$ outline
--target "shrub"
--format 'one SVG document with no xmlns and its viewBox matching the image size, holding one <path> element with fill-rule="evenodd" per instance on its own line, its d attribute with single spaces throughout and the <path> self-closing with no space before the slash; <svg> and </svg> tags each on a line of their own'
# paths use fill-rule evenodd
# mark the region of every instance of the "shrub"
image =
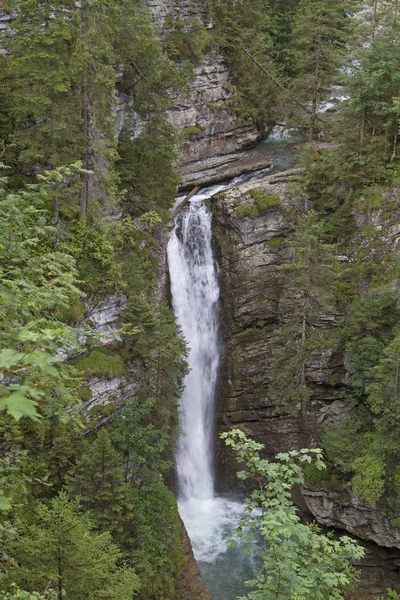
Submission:
<svg viewBox="0 0 400 600">
<path fill-rule="evenodd" d="M 272 208 L 281 207 L 281 200 L 278 194 L 275 193 L 265 192 L 259 189 L 252 189 L 248 192 L 254 202 L 254 204 L 258 210 L 259 214 L 264 214 Z"/>
<path fill-rule="evenodd" d="M 257 217 L 259 213 L 258 212 L 257 207 L 253 205 L 246 205 L 242 206 L 238 206 L 236 209 L 236 214 L 239 219 L 249 218 L 253 218 Z"/>
<path fill-rule="evenodd" d="M 239 219 L 250 218 L 255 218 L 260 215 L 266 214 L 271 208 L 275 208 L 281 206 L 281 202 L 280 197 L 276 194 L 268 192 L 264 192 L 258 189 L 250 189 L 249 194 L 253 200 L 253 204 L 244 205 L 236 207 L 236 214 Z"/>
</svg>

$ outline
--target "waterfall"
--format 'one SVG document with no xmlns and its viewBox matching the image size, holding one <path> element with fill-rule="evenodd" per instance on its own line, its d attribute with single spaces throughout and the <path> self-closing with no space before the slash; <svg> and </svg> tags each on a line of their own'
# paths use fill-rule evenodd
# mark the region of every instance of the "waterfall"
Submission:
<svg viewBox="0 0 400 600">
<path fill-rule="evenodd" d="M 189 373 L 186 377 L 180 405 L 180 435 L 175 459 L 178 482 L 178 508 L 190 538 L 194 554 L 203 577 L 215 600 L 233 600 L 237 595 L 246 593 L 242 582 L 250 578 L 253 571 L 253 564 L 240 548 L 230 548 L 227 542 L 231 537 L 243 511 L 243 504 L 214 495 L 213 467 L 214 403 L 220 352 L 218 331 L 219 301 L 218 269 L 212 251 L 212 239 L 211 214 L 204 201 L 220 191 L 247 180 L 257 178 L 265 174 L 264 170 L 256 173 L 239 177 L 226 184 L 203 189 L 191 199 L 190 203 L 178 213 L 167 251 L 170 279 L 172 303 L 175 315 L 189 346 Z M 179 197 L 176 206 L 183 200 Z"/>
<path fill-rule="evenodd" d="M 168 249 L 168 256 L 174 312 L 190 348 L 189 361 L 190 371 L 185 380 L 185 388 L 181 400 L 180 436 L 176 456 L 176 465 L 179 489 L 179 497 L 181 501 L 193 499 L 204 500 L 214 498 L 212 442 L 213 434 L 213 407 L 219 359 L 218 334 L 218 312 L 219 290 L 216 264 L 213 257 L 211 241 L 211 215 L 202 201 L 192 202 L 187 209 L 179 213 Z"/>
</svg>

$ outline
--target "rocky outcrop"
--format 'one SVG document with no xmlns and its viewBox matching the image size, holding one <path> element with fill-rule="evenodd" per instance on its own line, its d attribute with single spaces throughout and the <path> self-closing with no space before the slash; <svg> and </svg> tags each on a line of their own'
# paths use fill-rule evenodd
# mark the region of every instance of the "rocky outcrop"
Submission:
<svg viewBox="0 0 400 600">
<path fill-rule="evenodd" d="M 194 185 L 208 181 L 210 169 L 220 168 L 215 161 L 216 157 L 224 164 L 236 159 L 235 153 L 253 144 L 261 136 L 255 126 L 249 121 L 239 121 L 236 115 L 224 110 L 224 104 L 234 93 L 229 70 L 223 56 L 212 51 L 205 54 L 201 62 L 194 66 L 194 77 L 188 93 L 177 98 L 168 113 L 170 121 L 179 131 L 194 127 L 198 133 L 189 135 L 180 148 L 177 166 L 184 186 Z M 187 0 L 176 1 L 172 0 L 147 0 L 147 5 L 153 16 L 156 26 L 162 31 L 167 25 L 167 18 L 170 23 L 179 22 L 189 26 L 194 17 L 200 19 L 209 30 L 214 26 L 205 7 L 198 3 Z"/>
<path fill-rule="evenodd" d="M 251 122 L 239 122 L 236 116 L 223 109 L 223 105 L 232 95 L 232 88 L 229 84 L 231 77 L 225 61 L 221 55 L 210 53 L 205 56 L 203 62 L 195 68 L 195 76 L 187 96 L 181 96 L 168 113 L 170 121 L 180 132 L 194 126 L 199 132 L 189 135 L 179 150 L 179 157 L 176 164 L 184 185 L 203 183 L 209 179 L 208 171 L 218 169 L 223 165 L 237 159 L 237 151 L 250 146 L 259 138 L 259 133 Z M 218 157 L 220 162 L 216 164 L 215 157 Z"/>
<path fill-rule="evenodd" d="M 302 490 L 302 494 L 309 512 L 317 517 L 320 524 L 329 527 L 344 529 L 362 539 L 372 541 L 381 546 L 394 547 L 400 549 L 400 529 L 393 527 L 391 519 L 383 514 L 381 510 L 374 509 L 369 505 L 351 492 L 349 488 L 342 485 L 339 490 L 333 490 L 328 488 L 314 489 L 304 486 Z"/>
<path fill-rule="evenodd" d="M 220 384 L 218 420 L 222 428 L 240 427 L 249 435 L 265 445 L 267 453 L 272 456 L 278 452 L 309 445 L 311 436 L 304 428 L 300 418 L 294 415 L 286 408 L 277 405 L 269 393 L 273 336 L 277 320 L 279 293 L 277 281 L 278 267 L 287 256 L 288 249 L 281 243 L 291 230 L 286 214 L 294 208 L 287 181 L 296 174 L 293 170 L 284 174 L 272 175 L 221 193 L 212 198 L 216 247 L 221 270 L 222 302 L 222 318 L 224 342 L 224 356 Z M 325 410 L 336 400 L 335 387 L 344 377 L 343 359 L 339 354 L 327 352 L 315 358 L 307 371 L 307 378 L 312 389 L 311 405 L 316 416 L 320 410 Z M 263 191 L 272 191 L 280 196 L 281 205 L 253 218 L 238 218 L 237 207 L 252 203 L 248 193 L 254 187 Z M 225 452 L 221 449 L 222 480 L 226 486 L 231 478 L 232 466 Z"/>
<path fill-rule="evenodd" d="M 12 21 L 14 17 L 10 13 L 0 10 L 0 54 L 5 54 L 6 52 L 4 48 L 6 41 L 8 34 L 9 36 L 10 26 Z"/>
</svg>

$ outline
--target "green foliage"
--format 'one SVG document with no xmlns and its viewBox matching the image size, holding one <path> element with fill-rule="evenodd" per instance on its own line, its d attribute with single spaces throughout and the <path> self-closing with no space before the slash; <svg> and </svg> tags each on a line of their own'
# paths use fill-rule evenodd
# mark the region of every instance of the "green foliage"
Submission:
<svg viewBox="0 0 400 600">
<path fill-rule="evenodd" d="M 325 486 L 334 487 L 338 485 L 339 481 L 327 468 L 323 469 L 319 469 L 313 461 L 312 463 L 306 464 L 303 469 L 304 477 L 305 482 L 309 487 L 317 489 Z"/>
<path fill-rule="evenodd" d="M 123 514 L 125 495 L 125 482 L 122 464 L 122 457 L 113 447 L 108 433 L 102 428 L 93 442 L 86 442 L 84 449 L 74 468 L 73 474 L 69 480 L 69 490 L 80 498 L 83 505 L 87 511 L 91 511 L 102 530 L 124 529 Z"/>
<path fill-rule="evenodd" d="M 83 283 L 83 289 L 92 297 L 103 297 L 107 294 L 111 294 L 119 292 L 123 286 L 122 267 L 116 256 L 116 232 L 117 226 L 113 224 L 106 224 L 102 222 L 90 223 L 85 219 L 74 223 L 68 241 L 63 247 L 75 258 L 78 268 L 79 275 Z"/>
<path fill-rule="evenodd" d="M 320 316 L 333 309 L 335 298 L 335 283 L 338 277 L 338 264 L 333 247 L 322 243 L 323 224 L 315 212 L 311 211 L 306 214 L 300 215 L 292 238 L 288 243 L 292 250 L 291 260 L 280 267 L 280 284 L 282 291 L 280 306 L 280 323 L 274 335 L 272 386 L 275 397 L 284 398 L 286 402 L 294 404 L 300 402 L 303 420 L 307 423 L 307 408 L 309 393 L 306 377 L 306 365 L 315 352 L 320 352 L 332 346 L 332 335 L 316 326 Z"/>
<path fill-rule="evenodd" d="M 259 215 L 257 207 L 253 204 L 248 204 L 246 205 L 241 205 L 236 207 L 236 215 L 239 219 L 250 218 L 254 219 L 255 218 Z"/>
<path fill-rule="evenodd" d="M 157 310 L 152 301 L 144 296 L 131 295 L 122 314 L 123 322 L 126 328 L 125 343 L 132 359 L 145 369 L 145 374 L 149 396 L 159 399 L 160 403 L 160 414 L 163 414 L 163 408 L 168 410 L 169 417 L 175 413 L 176 402 L 182 389 L 183 379 L 187 372 L 187 365 L 185 361 L 187 350 L 186 344 L 180 333 L 171 310 L 166 304 L 162 304 Z"/>
<path fill-rule="evenodd" d="M 25 591 L 13 586 L 12 592 L 0 592 L 1 600 L 56 600 L 56 593 L 52 590 L 45 590 L 44 595 L 38 592 L 32 591 Z"/>
<path fill-rule="evenodd" d="M 129 212 L 135 216 L 149 209 L 162 209 L 164 216 L 171 206 L 179 179 L 172 162 L 176 159 L 175 147 L 177 143 L 177 135 L 175 129 L 166 121 L 165 116 L 155 116 L 147 125 L 146 130 L 132 142 L 122 134 L 120 139 L 119 148 L 121 159 L 119 168 L 121 181 L 132 187 L 132 198 L 129 194 Z"/>
<path fill-rule="evenodd" d="M 385 478 L 386 464 L 379 455 L 368 454 L 356 458 L 353 464 L 354 475 L 351 482 L 353 490 L 369 502 L 374 507 L 376 503 L 384 493 L 385 485 Z"/>
<path fill-rule="evenodd" d="M 136 398 L 128 401 L 122 413 L 115 421 L 113 425 L 112 439 L 122 456 L 125 470 L 125 477 L 127 481 L 143 482 L 149 484 L 160 479 L 160 475 L 166 473 L 171 466 L 171 459 L 169 450 L 175 439 L 176 429 L 175 414 L 166 408 L 162 409 L 157 398 Z"/>
<path fill-rule="evenodd" d="M 333 2 L 329 0 L 300 0 L 295 15 L 291 43 L 293 50 L 293 67 L 295 74 L 293 84 L 293 95 L 310 106 L 310 112 L 307 116 L 310 142 L 314 139 L 319 124 L 318 119 L 318 107 L 322 100 L 329 94 L 334 78 L 338 76 L 338 70 L 349 36 L 349 30 L 353 21 L 350 17 L 352 7 L 356 4 L 353 0 L 337 0 Z"/>
<path fill-rule="evenodd" d="M 125 363 L 123 357 L 118 354 L 113 354 L 104 350 L 93 350 L 89 355 L 80 357 L 72 361 L 78 372 L 87 377 L 101 377 L 107 379 L 119 378 L 126 376 L 127 372 Z"/>
<path fill-rule="evenodd" d="M 292 501 L 292 489 L 294 485 L 304 483 L 303 466 L 314 463 L 316 468 L 321 470 L 325 468 L 322 458 L 322 451 L 318 449 L 294 451 L 277 455 L 274 463 L 260 457 L 263 446 L 246 437 L 240 430 L 233 430 L 220 436 L 236 451 L 238 462 L 244 465 L 245 469 L 237 474 L 240 479 L 256 479 L 257 487 L 246 501 L 247 509 L 236 533 L 251 553 L 257 553 L 256 539 L 259 535 L 263 543 L 260 553 L 261 570 L 247 584 L 252 590 L 245 598 L 249 600 L 320 599 L 341 599 L 346 591 L 356 583 L 357 575 L 350 562 L 363 556 L 364 550 L 349 538 L 345 536 L 336 541 L 329 535 L 324 535 L 316 524 L 302 524 Z"/>
<path fill-rule="evenodd" d="M 172 60 L 181 60 L 188 59 L 195 63 L 199 63 L 203 60 L 204 53 L 211 49 L 213 42 L 213 38 L 212 34 L 205 26 L 201 20 L 197 17 L 192 19 L 189 23 L 182 21 L 167 19 L 164 26 L 168 31 L 163 43 L 164 50 Z"/>
<path fill-rule="evenodd" d="M 386 598 L 382 597 L 377 598 L 377 600 L 398 600 L 400 599 L 400 595 L 395 591 L 389 588 L 389 589 L 385 590 L 387 591 L 387 595 Z"/>
<path fill-rule="evenodd" d="M 274 193 L 266 192 L 260 189 L 255 188 L 250 190 L 249 189 L 249 194 L 253 200 L 254 204 L 258 210 L 259 214 L 265 214 L 269 209 L 274 208 L 280 207 L 282 203 L 280 198 L 278 194 Z"/>
<path fill-rule="evenodd" d="M 214 36 L 218 49 L 223 51 L 229 64 L 236 90 L 232 98 L 227 101 L 224 106 L 228 111 L 233 112 L 241 119 L 251 119 L 261 130 L 270 126 L 276 121 L 279 110 L 277 109 L 280 98 L 279 88 L 275 85 L 272 78 L 278 78 L 276 66 L 273 62 L 274 49 L 272 35 L 274 24 L 282 13 L 275 12 L 266 0 L 232 0 L 221 2 L 215 1 L 211 2 L 214 26 Z M 258 61 L 270 76 L 264 74 L 255 65 L 242 48 L 257 56 Z"/>
<path fill-rule="evenodd" d="M 68 308 L 81 294 L 76 286 L 77 278 L 74 260 L 70 255 L 52 250 L 51 243 L 54 229 L 51 225 L 47 210 L 48 198 L 45 186 L 29 186 L 19 193 L 1 195 L 0 228 L 0 267 L 1 293 L 0 316 L 3 326 L 0 338 L 2 345 L 0 360 L 3 382 L 0 388 L 0 409 L 5 409 L 16 419 L 26 416 L 36 419 L 41 414 L 56 414 L 65 407 L 66 403 L 73 403 L 64 384 L 64 371 L 71 372 L 62 360 L 54 355 L 55 350 L 76 343 L 76 333 L 53 316 L 56 308 Z M 53 400 L 56 391 L 57 401 Z"/>
<path fill-rule="evenodd" d="M 250 218 L 256 218 L 257 216 L 266 214 L 271 209 L 281 207 L 281 201 L 279 195 L 273 193 L 265 192 L 259 189 L 256 188 L 249 190 L 249 194 L 254 203 L 250 204 L 240 205 L 236 207 L 236 214 L 239 219 Z"/>
<path fill-rule="evenodd" d="M 182 129 L 181 134 L 184 136 L 188 136 L 200 134 L 202 130 L 202 127 L 195 125 L 191 126 L 188 126 Z"/>
<path fill-rule="evenodd" d="M 69 500 L 65 492 L 53 499 L 48 506 L 40 503 L 29 521 L 20 522 L 21 535 L 16 541 L 13 550 L 18 558 L 18 564 L 10 570 L 5 579 L 5 583 L 12 581 L 23 587 L 32 587 L 43 593 L 50 585 L 57 590 L 57 600 L 61 600 L 63 590 L 71 600 L 82 598 L 83 593 L 87 599 L 96 598 L 100 592 L 118 600 L 131 600 L 133 594 L 138 588 L 138 580 L 133 570 L 123 566 L 117 566 L 120 553 L 117 547 L 112 543 L 110 534 L 106 532 L 98 534 L 94 532 L 94 524 L 89 515 L 83 514 L 77 501 Z"/>
</svg>

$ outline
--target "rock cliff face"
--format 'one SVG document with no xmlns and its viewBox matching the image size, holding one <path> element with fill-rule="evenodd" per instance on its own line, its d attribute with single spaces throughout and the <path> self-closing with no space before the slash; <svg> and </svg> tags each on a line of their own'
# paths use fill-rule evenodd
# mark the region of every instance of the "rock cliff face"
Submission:
<svg viewBox="0 0 400 600">
<path fill-rule="evenodd" d="M 222 304 L 222 320 L 224 340 L 224 359 L 221 376 L 219 411 L 218 419 L 222 427 L 240 426 L 251 436 L 265 444 L 267 452 L 271 456 L 280 451 L 310 445 L 310 436 L 304 429 L 300 419 L 275 404 L 269 395 L 269 385 L 272 344 L 271 338 L 276 324 L 279 296 L 277 281 L 278 267 L 286 256 L 287 251 L 281 243 L 291 229 L 285 214 L 294 208 L 288 187 L 288 179 L 296 173 L 292 171 L 285 174 L 272 175 L 219 194 L 212 199 L 215 237 L 221 270 Z M 335 386 L 344 376 L 343 360 L 340 355 L 328 352 L 316 358 L 307 371 L 307 378 L 312 388 L 311 406 L 315 412 L 314 421 L 318 416 L 318 411 L 322 410 L 321 415 L 339 409 L 335 395 Z M 249 190 L 254 187 L 266 191 L 271 191 L 279 195 L 282 205 L 254 218 L 238 218 L 236 210 L 239 205 L 250 203 Z M 329 327 L 333 318 L 327 316 L 321 326 Z M 223 477 L 225 481 L 231 470 L 228 466 Z"/>
<path fill-rule="evenodd" d="M 237 152 L 253 144 L 259 137 L 259 133 L 251 122 L 239 122 L 235 116 L 222 109 L 222 105 L 232 95 L 231 76 L 223 56 L 210 52 L 205 54 L 201 63 L 194 67 L 194 77 L 188 94 L 177 99 L 169 112 L 169 121 L 181 131 L 188 127 L 196 127 L 198 133 L 189 136 L 179 150 L 177 165 L 184 186 L 194 185 L 208 180 L 211 168 L 215 172 L 224 168 L 226 164 L 237 159 Z M 212 24 L 205 9 L 190 0 L 147 0 L 147 5 L 153 16 L 156 25 L 161 31 L 166 25 L 166 21 L 189 23 L 194 18 L 200 18 L 207 28 L 212 29 Z"/>
<path fill-rule="evenodd" d="M 278 267 L 288 256 L 286 247 L 281 243 L 290 231 L 288 214 L 295 209 L 295 201 L 290 194 L 289 180 L 296 173 L 292 171 L 266 177 L 218 194 L 211 199 L 211 208 L 213 213 L 216 250 L 221 271 L 223 346 L 224 357 L 220 377 L 217 421 L 219 430 L 239 427 L 250 436 L 264 444 L 269 458 L 279 452 L 314 445 L 317 433 L 325 424 L 339 419 L 347 409 L 345 404 L 336 398 L 337 386 L 344 382 L 345 372 L 343 357 L 340 353 L 327 352 L 314 358 L 307 368 L 306 377 L 311 388 L 310 413 L 311 434 L 304 429 L 301 419 L 275 403 L 269 393 L 271 369 L 272 337 L 277 320 L 280 291 L 277 282 Z M 393 582 L 399 582 L 400 555 L 393 549 L 400 548 L 400 531 L 392 526 L 390 519 L 353 495 L 344 484 L 334 489 L 327 488 L 315 490 L 304 486 L 296 501 L 305 514 L 311 515 L 322 525 L 346 531 L 362 539 L 373 542 L 368 555 L 371 569 L 366 567 L 363 581 L 365 586 L 358 598 L 370 598 L 372 588 L 381 594 L 393 575 Z M 251 187 L 278 194 L 282 204 L 254 218 L 238 218 L 237 207 L 252 202 L 248 193 Z M 230 454 L 220 444 L 217 448 L 218 453 L 220 492 L 237 489 L 238 482 L 234 475 L 237 468 Z M 329 328 L 335 319 L 331 314 L 320 321 L 321 328 Z M 389 575 L 381 570 L 390 563 Z M 374 544 L 391 550 L 379 551 Z"/>
<path fill-rule="evenodd" d="M 206 587 L 201 577 L 200 572 L 194 557 L 190 541 L 183 523 L 181 520 L 181 547 L 183 552 L 184 558 L 177 584 L 178 591 L 180 600 L 211 600 L 211 596 Z"/>
</svg>

